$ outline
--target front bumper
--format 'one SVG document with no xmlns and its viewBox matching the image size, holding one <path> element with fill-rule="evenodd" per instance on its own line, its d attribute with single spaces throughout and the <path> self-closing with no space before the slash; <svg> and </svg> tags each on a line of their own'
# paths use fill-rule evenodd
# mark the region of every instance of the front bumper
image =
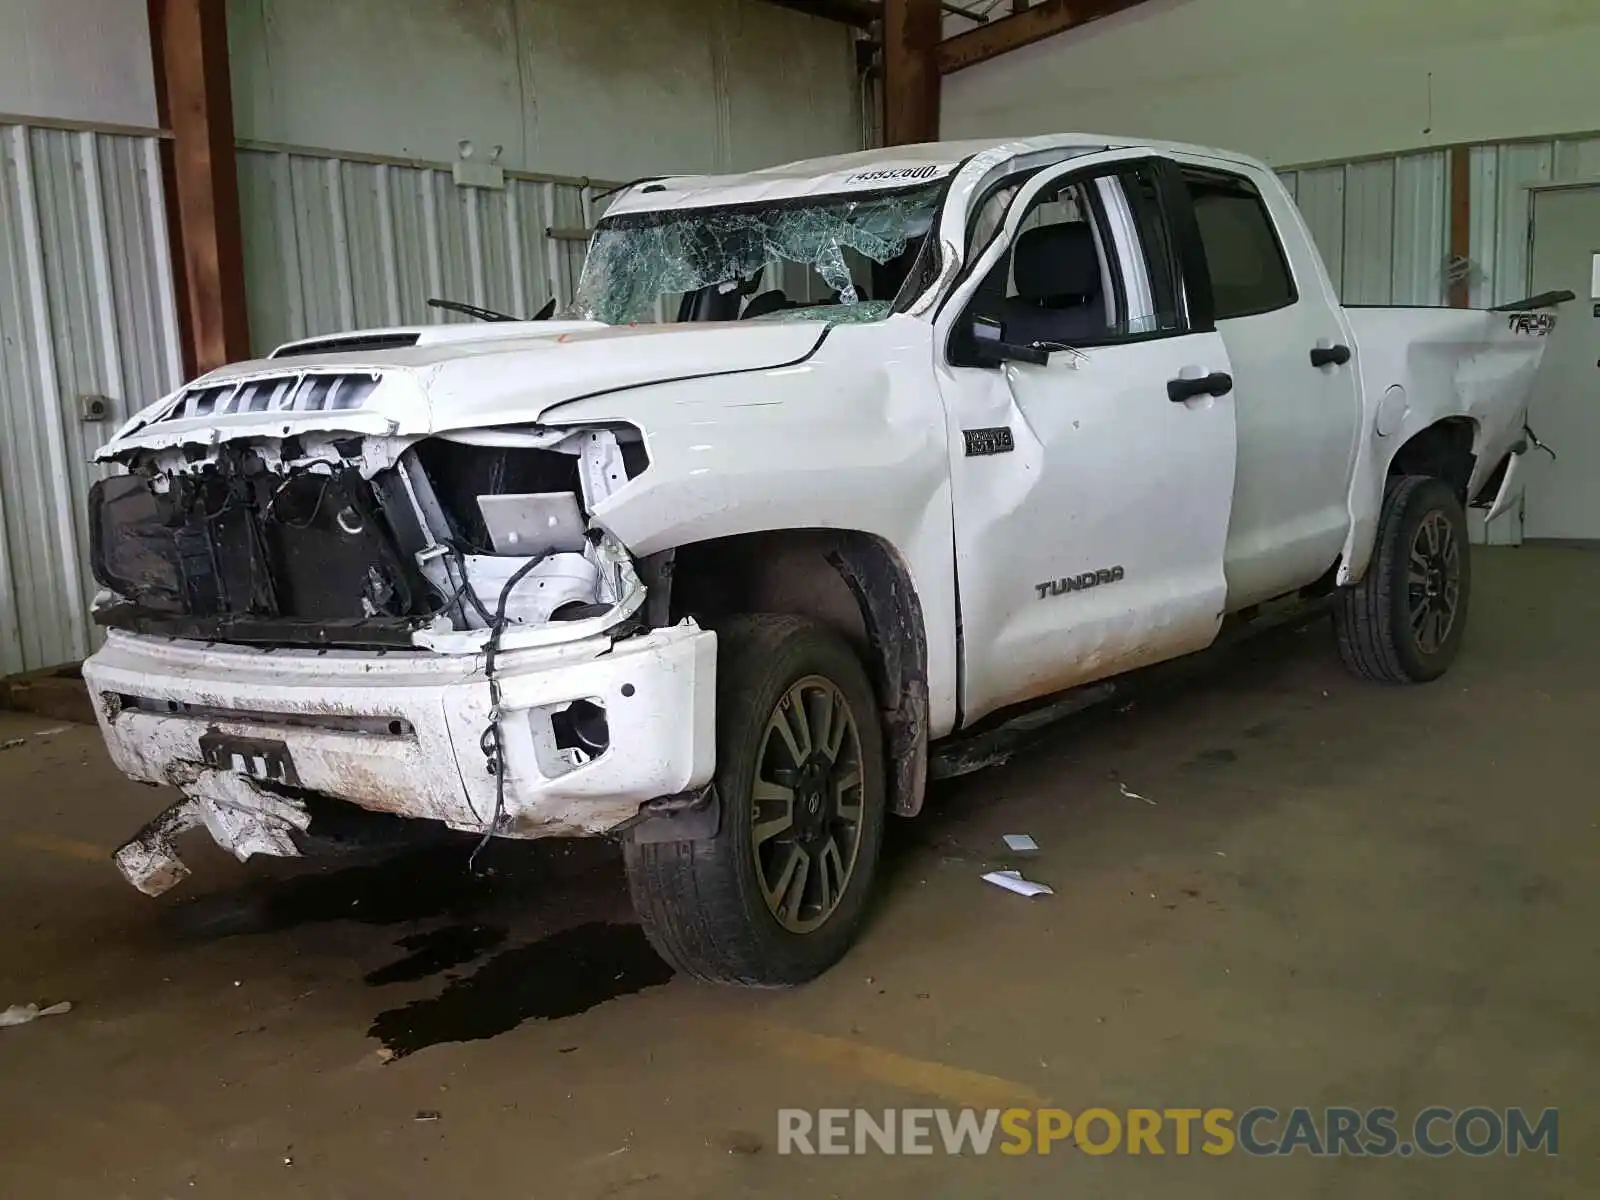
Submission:
<svg viewBox="0 0 1600 1200">
<path fill-rule="evenodd" d="M 237 805 L 239 795 L 260 794 L 267 809 L 278 796 L 252 784 L 262 765 L 247 755 L 231 758 L 234 770 L 222 769 L 201 739 L 282 746 L 293 774 L 266 777 L 379 812 L 440 821 L 459 830 L 485 831 L 495 810 L 496 782 L 481 746 L 491 710 L 482 654 L 281 650 L 207 646 L 114 632 L 83 669 L 109 752 L 119 769 L 135 779 L 178 786 L 200 803 Z M 703 786 L 714 772 L 716 635 L 687 623 L 616 641 L 605 634 L 538 648 L 504 651 L 497 659 L 506 776 L 501 834 L 517 837 L 606 833 L 635 815 L 643 802 Z M 610 743 L 588 762 L 558 747 L 550 717 L 578 699 L 604 708 Z M 226 821 L 204 821 L 221 842 Z M 260 838 L 228 848 L 261 852 Z"/>
</svg>

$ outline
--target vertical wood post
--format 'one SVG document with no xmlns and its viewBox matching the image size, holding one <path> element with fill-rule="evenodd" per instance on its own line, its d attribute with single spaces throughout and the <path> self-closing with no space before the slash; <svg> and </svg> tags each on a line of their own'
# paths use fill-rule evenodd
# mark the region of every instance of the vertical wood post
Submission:
<svg viewBox="0 0 1600 1200">
<path fill-rule="evenodd" d="M 225 7 L 221 0 L 148 0 L 160 111 L 172 135 L 168 194 L 175 199 L 174 240 L 179 262 L 174 274 L 183 280 L 185 322 L 189 343 L 185 356 L 200 373 L 250 355 Z"/>
<path fill-rule="evenodd" d="M 933 141 L 938 139 L 941 77 L 937 53 L 942 31 L 942 16 L 939 0 L 885 0 L 883 22 L 885 78 L 884 104 L 885 108 L 884 144 L 893 145 Z"/>
</svg>

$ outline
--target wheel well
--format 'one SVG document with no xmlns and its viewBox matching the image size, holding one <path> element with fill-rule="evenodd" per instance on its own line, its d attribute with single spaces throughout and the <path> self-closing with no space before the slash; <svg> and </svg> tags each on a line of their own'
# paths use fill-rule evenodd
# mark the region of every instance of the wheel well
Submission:
<svg viewBox="0 0 1600 1200">
<path fill-rule="evenodd" d="M 1390 477 L 1413 475 L 1429 476 L 1442 479 L 1455 490 L 1464 506 L 1468 500 L 1467 491 L 1477 461 L 1474 452 L 1477 430 L 1475 422 L 1465 417 L 1450 417 L 1442 420 L 1420 431 L 1399 448 L 1391 460 L 1388 471 Z"/>
<path fill-rule="evenodd" d="M 881 537 L 854 531 L 800 529 L 743 534 L 696 543 L 670 551 L 670 568 L 657 561 L 645 575 L 655 577 L 656 602 L 656 610 L 673 622 L 689 616 L 707 625 L 740 613 L 786 613 L 810 617 L 841 634 L 859 654 L 874 684 L 886 727 L 892 811 L 912 816 L 920 809 L 925 788 L 928 732 L 927 641 L 920 602 L 900 556 Z"/>
</svg>

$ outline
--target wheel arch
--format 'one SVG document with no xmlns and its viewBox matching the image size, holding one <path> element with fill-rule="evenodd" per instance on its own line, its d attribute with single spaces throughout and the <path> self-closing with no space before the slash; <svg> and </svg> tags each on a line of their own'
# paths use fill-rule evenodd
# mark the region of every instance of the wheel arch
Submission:
<svg viewBox="0 0 1600 1200">
<path fill-rule="evenodd" d="M 909 817 L 921 810 L 926 787 L 929 731 L 928 642 L 923 608 L 906 561 L 886 539 L 864 531 L 798 528 L 738 534 L 692 543 L 651 556 L 642 566 L 651 588 L 651 623 L 666 624 L 689 616 L 708 624 L 741 613 L 785 613 L 810 617 L 837 631 L 857 650 L 873 682 L 885 728 L 891 811 Z"/>
<path fill-rule="evenodd" d="M 1449 416 L 1436 421 L 1413 434 L 1398 448 L 1390 459 L 1385 474 L 1385 487 L 1388 480 L 1403 476 L 1416 475 L 1439 478 L 1451 486 L 1464 506 L 1468 503 L 1468 489 L 1475 470 L 1479 425 L 1475 419 L 1465 416 Z"/>
<path fill-rule="evenodd" d="M 1442 417 L 1410 433 L 1391 451 L 1386 438 L 1372 438 L 1370 456 L 1360 460 L 1351 486 L 1350 499 L 1351 526 L 1335 577 L 1340 587 L 1355 585 L 1364 578 L 1373 557 L 1383 499 L 1392 481 L 1415 474 L 1445 480 L 1466 507 L 1473 477 L 1477 472 L 1477 458 L 1481 429 L 1476 418 L 1458 414 Z"/>
</svg>

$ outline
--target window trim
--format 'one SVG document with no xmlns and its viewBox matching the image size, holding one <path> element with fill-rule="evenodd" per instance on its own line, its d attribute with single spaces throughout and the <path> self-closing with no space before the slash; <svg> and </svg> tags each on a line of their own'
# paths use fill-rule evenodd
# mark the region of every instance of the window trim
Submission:
<svg viewBox="0 0 1600 1200">
<path fill-rule="evenodd" d="M 1294 307 L 1301 302 L 1300 286 L 1286 248 L 1282 232 L 1263 191 L 1255 181 L 1240 172 L 1190 162 L 1174 163 L 1178 181 L 1186 198 L 1198 248 L 1205 263 L 1214 322 L 1230 321 L 1265 315 Z M 1267 306 L 1223 314 L 1218 310 L 1209 257 L 1200 228 L 1193 197 L 1188 188 L 1193 176 L 1219 181 L 1226 185 L 1247 188 L 1263 216 L 1289 290 L 1287 300 Z"/>
<path fill-rule="evenodd" d="M 1126 186 L 1115 186 L 1115 178 L 1103 175 L 1086 188 L 1103 216 L 1103 224 L 1111 231 L 1113 240 L 1124 238 L 1142 243 L 1139 233 L 1139 216 Z M 1124 276 L 1118 298 L 1119 308 L 1124 314 L 1132 310 L 1136 299 L 1150 311 L 1157 311 L 1156 284 L 1147 252 L 1143 272 Z M 1175 304 L 1171 311 L 1179 312 Z"/>
<path fill-rule="evenodd" d="M 1127 273 L 1117 249 L 1116 233 L 1101 195 L 1100 184 L 1102 179 L 1115 177 L 1109 174 L 1091 177 L 1075 182 L 1081 193 L 1098 251 L 1102 256 L 1101 266 L 1111 290 L 1106 298 L 1109 309 L 1124 325 L 1128 323 L 1130 306 Z"/>
</svg>

